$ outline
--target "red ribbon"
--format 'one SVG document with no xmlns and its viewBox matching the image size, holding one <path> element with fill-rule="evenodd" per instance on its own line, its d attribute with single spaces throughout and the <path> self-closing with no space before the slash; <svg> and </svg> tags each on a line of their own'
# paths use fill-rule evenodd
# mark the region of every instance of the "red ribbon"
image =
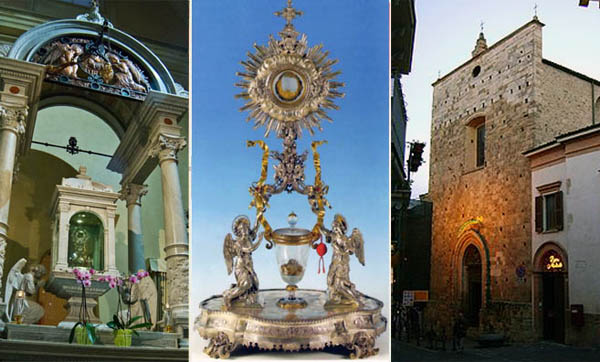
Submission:
<svg viewBox="0 0 600 362">
<path fill-rule="evenodd" d="M 320 257 L 318 267 L 318 274 L 322 273 L 321 272 L 321 268 L 322 268 L 322 272 L 325 273 L 325 262 L 323 257 L 326 253 L 327 252 L 327 248 L 326 244 L 323 243 L 322 236 L 321 237 L 321 242 L 317 245 L 316 250 L 318 254 Z"/>
</svg>

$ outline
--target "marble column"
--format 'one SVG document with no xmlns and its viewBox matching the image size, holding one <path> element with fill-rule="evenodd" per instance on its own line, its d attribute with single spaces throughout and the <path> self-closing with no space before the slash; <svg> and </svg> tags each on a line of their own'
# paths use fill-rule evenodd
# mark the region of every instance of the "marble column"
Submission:
<svg viewBox="0 0 600 362">
<path fill-rule="evenodd" d="M 165 236 L 166 244 L 165 248 L 167 267 L 167 279 L 168 301 L 172 312 L 172 316 L 179 331 L 188 328 L 188 275 L 189 267 L 188 240 L 177 161 L 177 152 L 185 147 L 187 141 L 182 137 L 164 134 L 159 134 L 151 150 L 150 155 L 158 158 L 161 171 L 162 190 L 163 196 Z"/>
<path fill-rule="evenodd" d="M 8 220 L 12 187 L 14 166 L 19 138 L 25 131 L 25 122 L 27 115 L 27 106 L 12 106 L 4 104 L 0 104 L 0 291 L 3 290 L 2 285 L 4 262 L 7 242 L 8 224 Z M 1 297 L 0 304 L 3 304 Z"/>
<path fill-rule="evenodd" d="M 142 196 L 146 195 L 148 191 L 145 185 L 139 185 L 130 183 L 125 185 L 121 193 L 121 199 L 126 201 L 126 205 L 128 210 L 128 263 L 130 273 L 134 273 L 141 269 L 146 269 L 145 263 L 144 242 L 143 243 L 141 216 L 141 200 Z"/>
</svg>

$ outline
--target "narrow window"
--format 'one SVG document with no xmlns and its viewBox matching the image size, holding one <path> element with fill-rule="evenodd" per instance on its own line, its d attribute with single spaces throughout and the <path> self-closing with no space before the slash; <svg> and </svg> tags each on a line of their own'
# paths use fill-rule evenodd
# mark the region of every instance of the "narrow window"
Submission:
<svg viewBox="0 0 600 362">
<path fill-rule="evenodd" d="M 562 191 L 544 194 L 535 198 L 535 222 L 536 232 L 550 232 L 563 230 L 564 225 L 563 206 L 563 195 Z"/>
<path fill-rule="evenodd" d="M 485 160 L 485 124 L 481 124 L 477 129 L 477 134 L 476 165 L 477 167 L 481 167 L 484 166 Z"/>
<path fill-rule="evenodd" d="M 552 230 L 556 229 L 556 194 L 550 194 L 544 196 L 545 206 L 545 211 L 544 230 Z"/>
</svg>

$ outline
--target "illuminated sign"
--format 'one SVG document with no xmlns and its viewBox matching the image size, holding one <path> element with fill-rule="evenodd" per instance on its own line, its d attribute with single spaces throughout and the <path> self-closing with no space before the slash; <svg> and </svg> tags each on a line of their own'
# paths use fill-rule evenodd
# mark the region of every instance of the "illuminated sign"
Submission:
<svg viewBox="0 0 600 362">
<path fill-rule="evenodd" d="M 549 270 L 563 269 L 563 264 L 559 257 L 552 255 L 550 255 L 548 261 L 548 262 L 546 265 L 546 269 Z"/>
</svg>

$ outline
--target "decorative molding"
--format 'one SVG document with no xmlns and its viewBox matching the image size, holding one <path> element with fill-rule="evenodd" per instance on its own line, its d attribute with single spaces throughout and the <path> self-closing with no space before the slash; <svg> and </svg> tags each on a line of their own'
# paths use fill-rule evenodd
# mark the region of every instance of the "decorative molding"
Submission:
<svg viewBox="0 0 600 362">
<path fill-rule="evenodd" d="M 160 163 L 166 160 L 173 160 L 177 161 L 177 153 L 185 147 L 187 143 L 184 137 L 177 136 L 173 136 L 160 133 L 156 142 L 150 147 L 149 156 L 152 157 L 158 157 Z"/>
<path fill-rule="evenodd" d="M 540 194 L 546 194 L 560 191 L 561 183 L 563 182 L 559 181 L 558 181 L 539 186 L 536 187 L 536 188 Z"/>
<path fill-rule="evenodd" d="M 127 206 L 134 204 L 141 206 L 141 198 L 148 193 L 147 185 L 140 185 L 132 183 L 127 183 L 120 192 L 121 196 L 119 198 L 126 201 Z"/>
<path fill-rule="evenodd" d="M 0 43 L 0 56 L 6 57 L 8 54 L 12 46 L 12 44 L 6 43 Z"/>
<path fill-rule="evenodd" d="M 8 130 L 15 133 L 17 136 L 21 135 L 25 133 L 26 119 L 28 115 L 28 106 L 20 107 L 14 107 L 0 104 L 0 129 L 4 130 Z"/>
<path fill-rule="evenodd" d="M 14 43 L 7 57 L 27 61 L 31 61 L 40 49 L 51 40 L 66 37 L 96 37 L 102 32 L 102 26 L 96 23 L 71 19 L 65 19 L 43 23 L 30 29 L 21 35 Z M 147 72 L 149 82 L 155 86 L 154 88 L 161 92 L 176 94 L 175 84 L 168 70 L 157 56 L 139 41 L 128 34 L 118 29 L 111 29 L 103 38 L 115 47 L 128 50 L 128 59 L 134 62 Z"/>
</svg>

